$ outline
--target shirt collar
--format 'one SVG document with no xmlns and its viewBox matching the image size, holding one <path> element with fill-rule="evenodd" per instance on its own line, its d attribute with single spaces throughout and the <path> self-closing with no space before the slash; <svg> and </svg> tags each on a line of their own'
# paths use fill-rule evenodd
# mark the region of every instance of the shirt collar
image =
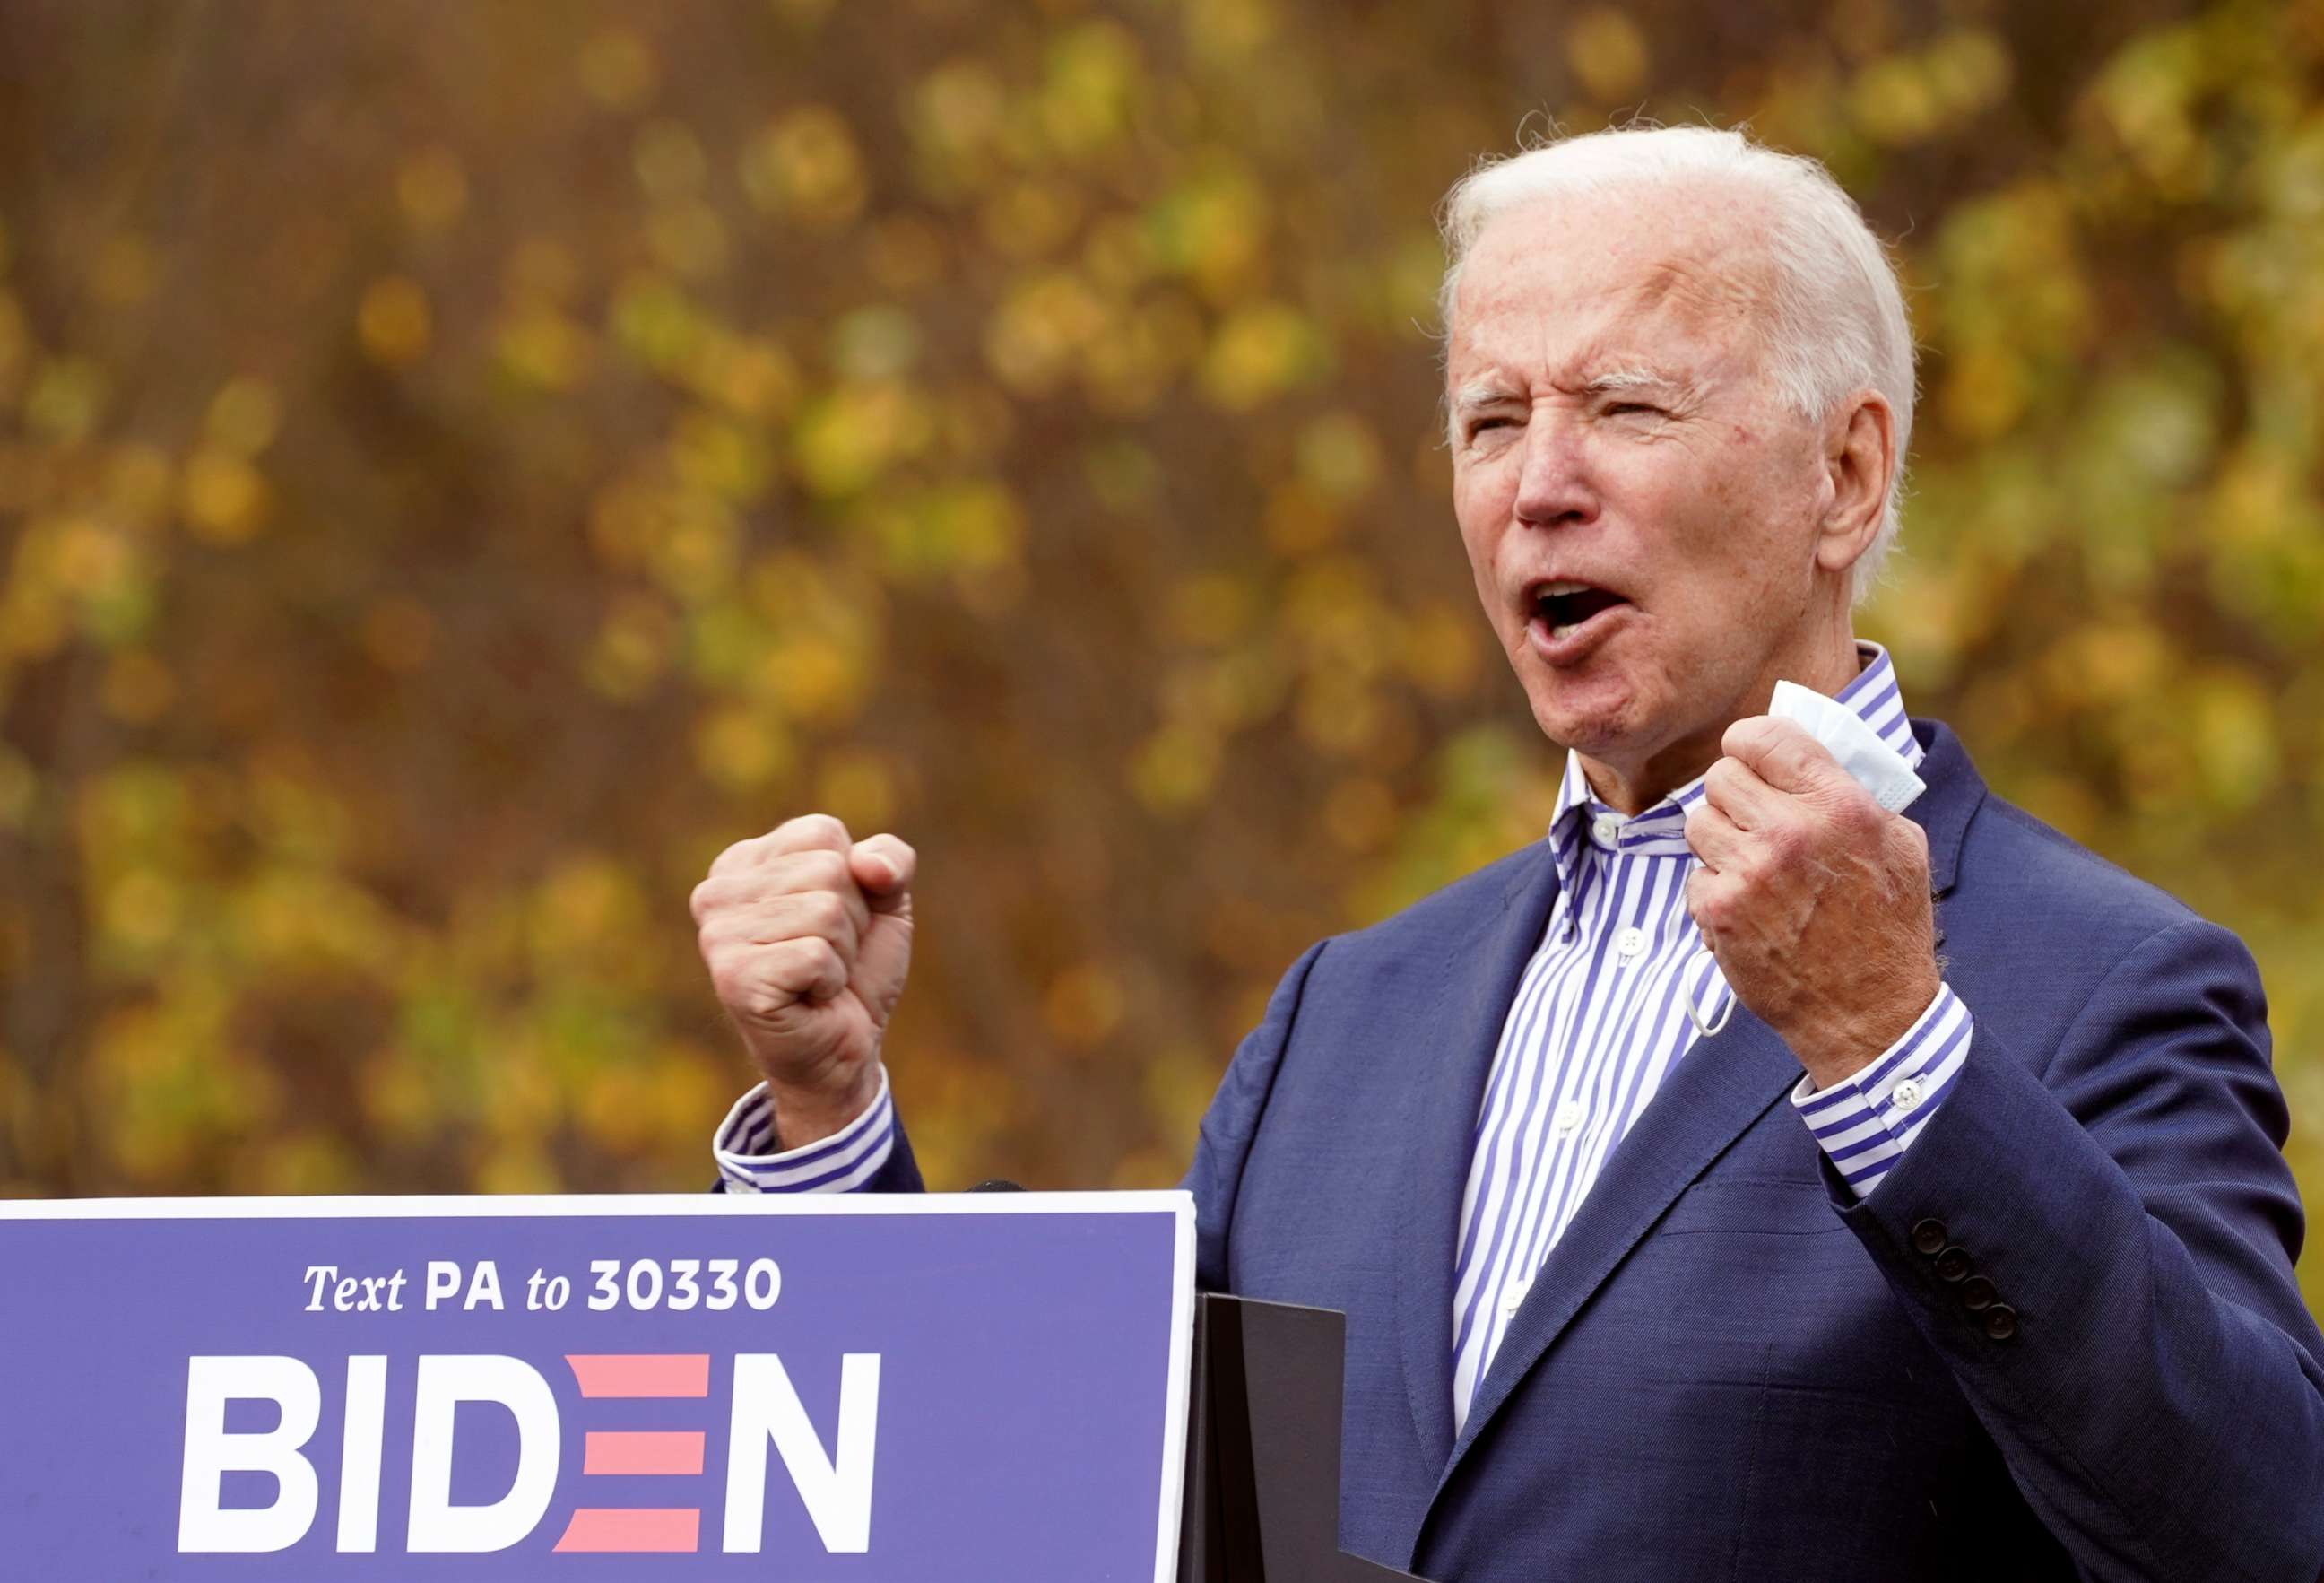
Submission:
<svg viewBox="0 0 2324 1583">
<path fill-rule="evenodd" d="M 1689 856 L 1684 836 L 1685 810 L 1704 793 L 1700 775 L 1639 814 L 1627 819 L 1591 796 L 1578 754 L 1569 753 L 1549 826 L 1549 837 L 1565 883 L 1572 884 L 1571 869 L 1586 846 L 1627 856 Z M 1862 669 L 1836 696 L 1836 701 L 1854 711 L 1890 747 L 1916 766 L 1924 752 L 1914 736 L 1888 653 L 1877 643 L 1858 643 Z"/>
</svg>

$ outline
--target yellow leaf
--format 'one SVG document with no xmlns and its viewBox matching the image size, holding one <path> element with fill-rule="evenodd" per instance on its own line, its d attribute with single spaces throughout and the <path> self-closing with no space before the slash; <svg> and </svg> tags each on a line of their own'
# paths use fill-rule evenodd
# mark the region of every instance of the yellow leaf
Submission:
<svg viewBox="0 0 2324 1583">
<path fill-rule="evenodd" d="M 634 145 L 633 165 L 641 187 L 650 198 L 664 202 L 697 194 L 707 175 L 707 161 L 699 140 L 687 125 L 675 120 L 659 120 L 640 130 Z"/>
<path fill-rule="evenodd" d="M 578 79 L 586 93 L 604 108 L 622 111 L 635 111 L 650 99 L 657 87 L 658 69 L 653 54 L 644 42 L 628 30 L 608 29 L 595 34 L 585 45 L 576 62 Z"/>
<path fill-rule="evenodd" d="M 261 528 L 270 503 L 267 486 L 259 473 L 239 456 L 209 446 L 196 450 L 187 460 L 183 479 L 183 504 L 188 523 L 198 537 L 217 545 L 230 546 L 248 542 Z"/>
<path fill-rule="evenodd" d="M 1647 41 L 1631 19 L 1610 8 L 1594 7 L 1582 12 L 1566 29 L 1565 59 L 1585 91 L 1598 103 L 1606 104 L 1622 99 L 1634 93 L 1646 79 L 1649 60 Z"/>
<path fill-rule="evenodd" d="M 1065 971 L 1053 979 L 1043 999 L 1044 1020 L 1051 1032 L 1068 1048 L 1085 1049 L 1103 1041 L 1120 1025 L 1126 1008 L 1126 995 L 1118 974 L 1108 964 L 1089 961 Z"/>
<path fill-rule="evenodd" d="M 1194 646 L 1213 647 L 1231 642 L 1248 629 L 1255 613 L 1254 591 L 1243 581 L 1225 573 L 1206 573 L 1183 579 L 1172 588 L 1165 607 L 1166 628 L 1172 640 Z"/>
<path fill-rule="evenodd" d="M 440 231 L 450 227 L 466 208 L 469 185 L 457 154 L 441 145 L 422 151 L 407 160 L 397 171 L 396 189 L 399 203 L 414 227 L 424 232 Z"/>
<path fill-rule="evenodd" d="M 1244 412 L 1319 373 L 1323 362 L 1323 346 L 1314 325 L 1295 309 L 1280 302 L 1258 304 L 1237 311 L 1222 325 L 1213 341 L 1203 369 L 1204 387 L 1213 403 L 1231 412 Z"/>
<path fill-rule="evenodd" d="M 1132 791 L 1149 810 L 1165 815 L 1185 812 L 1210 794 L 1221 767 L 1218 741 L 1205 730 L 1175 726 L 1162 728 L 1148 737 L 1133 756 L 1130 778 Z"/>
<path fill-rule="evenodd" d="M 795 766 L 796 753 L 781 721 L 763 711 L 739 706 L 726 706 L 711 711 L 696 728 L 694 745 L 696 762 L 712 782 L 731 792 L 762 792 L 788 776 Z"/>
<path fill-rule="evenodd" d="M 788 218 L 812 229 L 829 230 L 845 225 L 860 213 L 867 199 L 866 172 L 852 131 L 838 113 L 825 106 L 811 105 L 784 112 L 747 144 L 742 155 L 739 173 L 748 196 L 763 210 Z"/>
<path fill-rule="evenodd" d="M 833 813 L 852 829 L 868 833 L 887 826 L 893 816 L 896 801 L 895 772 L 883 756 L 871 750 L 842 748 L 825 754 L 816 777 L 814 807 Z"/>
<path fill-rule="evenodd" d="M 411 364 L 427 352 L 431 338 L 432 317 L 427 295 L 417 282 L 404 276 L 392 276 L 377 281 L 365 290 L 358 307 L 357 326 L 363 349 L 376 361 L 392 367 Z"/>
<path fill-rule="evenodd" d="M 231 380 L 220 389 L 210 403 L 205 421 L 206 436 L 220 449 L 245 458 L 254 458 L 271 445 L 280 429 L 282 412 L 281 398 L 271 383 L 262 378 L 245 375 Z"/>
<path fill-rule="evenodd" d="M 100 421 L 108 394 L 109 382 L 100 366 L 84 357 L 59 357 L 42 363 L 34 370 L 24 400 L 24 422 L 36 435 L 70 444 L 88 438 Z"/>
<path fill-rule="evenodd" d="M 1303 477 L 1325 495 L 1344 502 L 1360 499 L 1375 486 L 1381 470 L 1379 446 L 1370 427 L 1357 415 L 1342 411 L 1312 420 L 1301 431 L 1298 447 L 1298 462 Z"/>
</svg>

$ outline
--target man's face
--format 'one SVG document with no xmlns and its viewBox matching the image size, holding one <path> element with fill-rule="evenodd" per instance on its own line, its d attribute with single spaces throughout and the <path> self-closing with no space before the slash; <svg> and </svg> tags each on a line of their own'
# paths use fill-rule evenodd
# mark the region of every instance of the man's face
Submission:
<svg viewBox="0 0 2324 1583">
<path fill-rule="evenodd" d="M 1831 499 L 1819 428 L 1784 408 L 1763 369 L 1770 267 L 1758 240 L 1765 220 L 1754 200 L 1692 183 L 1609 196 L 1561 197 L 1515 208 L 1490 221 L 1467 257 L 1457 289 L 1447 368 L 1457 517 L 1481 600 L 1545 735 L 1629 778 L 1662 763 L 1710 762 L 1725 725 L 1762 707 L 1778 675 L 1803 676 L 1816 644 L 1845 622 L 1844 573 L 1817 566 L 1817 523 Z"/>
</svg>

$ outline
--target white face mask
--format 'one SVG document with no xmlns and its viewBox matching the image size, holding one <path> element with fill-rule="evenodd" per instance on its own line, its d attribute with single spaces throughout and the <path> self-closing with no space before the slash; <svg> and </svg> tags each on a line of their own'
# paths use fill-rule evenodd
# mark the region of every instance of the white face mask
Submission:
<svg viewBox="0 0 2324 1583">
<path fill-rule="evenodd" d="M 1899 812 L 1924 792 L 1925 785 L 1903 757 L 1886 745 L 1856 713 L 1826 696 L 1785 680 L 1775 682 L 1769 715 L 1800 724 L 1887 812 Z"/>
</svg>

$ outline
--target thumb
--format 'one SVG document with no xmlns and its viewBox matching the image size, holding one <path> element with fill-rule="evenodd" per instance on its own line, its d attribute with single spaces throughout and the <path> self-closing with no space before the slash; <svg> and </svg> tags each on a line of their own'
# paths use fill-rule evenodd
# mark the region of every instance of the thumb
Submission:
<svg viewBox="0 0 2324 1583">
<path fill-rule="evenodd" d="M 897 837 L 885 833 L 854 843 L 849 853 L 849 871 L 874 912 L 894 912 L 905 903 L 917 868 L 915 850 Z"/>
<path fill-rule="evenodd" d="M 850 981 L 852 988 L 882 1026 L 901 994 L 908 975 L 913 927 L 910 886 L 916 872 L 916 853 L 897 837 L 883 834 L 857 844 L 850 854 L 850 872 L 864 892 L 872 916 L 861 938 Z"/>
<path fill-rule="evenodd" d="M 875 913 L 861 939 L 848 985 L 872 1013 L 877 1023 L 883 1025 L 901 994 L 908 976 L 913 925 L 908 896 L 903 896 L 896 912 Z"/>
<path fill-rule="evenodd" d="M 1741 718 L 1729 727 L 1722 738 L 1721 751 L 1748 767 L 1775 790 L 1791 794 L 1807 793 L 1855 783 L 1828 749 L 1796 722 L 1767 716 Z"/>
</svg>

